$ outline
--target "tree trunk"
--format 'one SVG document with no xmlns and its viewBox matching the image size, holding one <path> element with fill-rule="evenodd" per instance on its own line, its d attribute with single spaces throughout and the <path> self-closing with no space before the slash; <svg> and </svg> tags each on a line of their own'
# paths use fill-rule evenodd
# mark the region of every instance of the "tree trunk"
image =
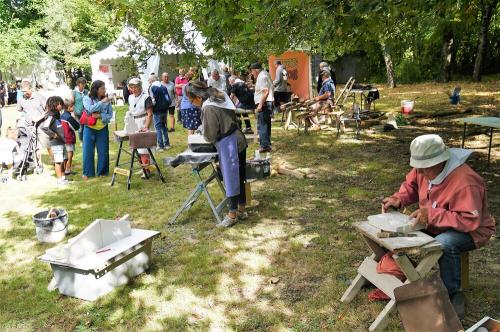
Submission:
<svg viewBox="0 0 500 332">
<path fill-rule="evenodd" d="M 388 84 L 389 88 L 393 88 L 396 86 L 394 69 L 392 59 L 390 54 L 387 49 L 387 48 L 384 42 L 381 42 L 381 45 L 384 59 L 386 67 L 387 77 Z"/>
<path fill-rule="evenodd" d="M 496 8 L 498 0 L 484 0 L 480 1 L 482 17 L 480 34 L 473 74 L 473 80 L 477 82 L 481 80 L 482 69 L 487 46 L 488 38 L 488 32 L 491 19 L 493 12 Z"/>
<path fill-rule="evenodd" d="M 441 56 L 442 56 L 442 71 L 441 78 L 442 82 L 449 82 L 451 79 L 452 57 L 453 41 L 453 32 L 451 27 L 447 26 L 443 31 L 443 40 Z"/>
</svg>

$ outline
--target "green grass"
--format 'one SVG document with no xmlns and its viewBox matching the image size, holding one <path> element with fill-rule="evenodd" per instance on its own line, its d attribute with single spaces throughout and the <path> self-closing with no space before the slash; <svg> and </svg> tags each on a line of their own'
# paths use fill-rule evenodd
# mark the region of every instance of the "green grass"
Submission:
<svg viewBox="0 0 500 332">
<path fill-rule="evenodd" d="M 261 204 L 250 212 L 250 219 L 229 229 L 216 229 L 208 204 L 203 197 L 173 226 L 166 223 L 194 187 L 195 180 L 186 165 L 174 169 L 161 166 L 168 183 L 162 184 L 157 177 L 145 182 L 134 175 L 131 191 L 126 191 L 125 177 L 119 177 L 114 187 L 109 186 L 110 178 L 96 178 L 83 183 L 77 175 L 69 188 L 47 192 L 32 199 L 32 205 L 40 208 L 58 206 L 67 209 L 70 217 L 70 236 L 76 235 L 96 218 L 116 218 L 129 213 L 136 227 L 161 231 L 161 237 L 154 242 L 151 270 L 95 302 L 89 303 L 45 290 L 52 275 L 49 266 L 35 259 L 53 245 L 37 243 L 30 215 L 12 211 L 5 206 L 2 225 L 11 225 L 0 230 L 0 260 L 16 256 L 0 267 L 0 330 L 85 331 L 128 330 L 205 331 L 211 329 L 242 331 L 335 331 L 366 330 L 385 304 L 369 302 L 366 296 L 369 290 L 363 290 L 350 305 L 339 303 L 341 295 L 355 275 L 357 267 L 369 251 L 351 224 L 379 211 L 381 198 L 396 190 L 408 169 L 408 147 L 412 138 L 419 134 L 438 130 L 452 146 L 459 146 L 461 129 L 447 117 L 389 133 L 363 131 L 362 140 L 357 142 L 349 132 L 338 139 L 333 131 L 297 135 L 296 131 L 284 131 L 275 126 L 273 133 L 274 157 L 279 157 L 298 167 L 317 169 L 318 179 L 297 179 L 286 176 L 274 176 L 253 186 L 253 196 Z M 490 244 L 471 255 L 471 288 L 466 293 L 469 303 L 466 326 L 487 315 L 499 317 L 499 283 L 492 277 L 500 272 L 498 261 L 499 243 L 495 238 Z M 452 88 L 455 83 L 445 85 L 430 83 L 402 86 L 392 90 L 383 89 L 377 110 L 397 110 L 401 99 L 418 95 L 416 111 L 430 113 L 451 109 L 442 90 Z M 462 83 L 464 107 L 472 107 L 478 115 L 496 113 L 500 96 L 497 90 L 498 82 L 476 84 Z M 498 221 L 500 209 L 500 187 L 498 181 L 499 158 L 495 151 L 491 170 L 484 168 L 486 137 L 480 134 L 475 141 L 482 147 L 480 159 L 472 164 L 486 179 L 491 210 Z M 160 154 L 160 158 L 177 154 L 186 148 L 186 132 L 178 126 L 171 138 L 173 149 Z M 397 315 L 393 314 L 388 331 L 402 331 Z M 81 172 L 81 153 L 77 150 L 75 163 L 77 172 Z M 111 143 L 111 162 L 115 160 L 117 144 Z M 270 278 L 279 278 L 278 284 L 269 283 Z M 125 110 L 119 107 L 119 123 Z M 215 197 L 221 198 L 220 194 L 212 188 Z M 256 150 L 253 144 L 248 151 Z"/>
</svg>

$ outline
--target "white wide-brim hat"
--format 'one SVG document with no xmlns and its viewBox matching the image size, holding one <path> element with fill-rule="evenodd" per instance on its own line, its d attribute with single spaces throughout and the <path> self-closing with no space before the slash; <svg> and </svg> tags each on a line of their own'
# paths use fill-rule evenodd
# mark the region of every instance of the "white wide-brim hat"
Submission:
<svg viewBox="0 0 500 332">
<path fill-rule="evenodd" d="M 411 155 L 410 160 L 410 166 L 417 168 L 428 168 L 448 160 L 450 157 L 450 153 L 440 136 L 433 134 L 417 136 L 412 142 L 410 146 Z"/>
<path fill-rule="evenodd" d="M 142 86 L 142 81 L 138 78 L 131 78 L 128 83 L 128 85 L 133 85 Z"/>
</svg>

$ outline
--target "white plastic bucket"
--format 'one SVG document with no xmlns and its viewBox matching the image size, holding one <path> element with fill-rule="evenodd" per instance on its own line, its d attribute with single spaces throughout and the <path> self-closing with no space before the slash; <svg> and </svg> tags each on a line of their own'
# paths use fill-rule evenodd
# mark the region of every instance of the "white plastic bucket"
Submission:
<svg viewBox="0 0 500 332">
<path fill-rule="evenodd" d="M 65 237 L 67 233 L 68 220 L 68 216 L 67 212 L 63 209 L 55 209 L 57 216 L 51 218 L 47 218 L 48 211 L 43 211 L 36 214 L 32 217 L 36 227 L 36 234 L 37 238 L 40 242 L 49 243 L 56 243 L 62 241 Z"/>
<path fill-rule="evenodd" d="M 402 100 L 401 103 L 401 110 L 403 114 L 409 114 L 413 111 L 415 102 L 412 100 Z"/>
</svg>

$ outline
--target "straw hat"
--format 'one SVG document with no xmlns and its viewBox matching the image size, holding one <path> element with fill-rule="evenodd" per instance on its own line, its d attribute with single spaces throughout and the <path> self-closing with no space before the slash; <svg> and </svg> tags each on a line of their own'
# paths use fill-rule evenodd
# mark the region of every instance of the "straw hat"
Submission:
<svg viewBox="0 0 500 332">
<path fill-rule="evenodd" d="M 410 160 L 410 166 L 417 168 L 428 168 L 448 160 L 450 157 L 450 153 L 440 136 L 433 134 L 429 134 L 427 135 L 422 135 L 415 138 L 412 142 L 410 146 L 411 155 Z"/>
</svg>

